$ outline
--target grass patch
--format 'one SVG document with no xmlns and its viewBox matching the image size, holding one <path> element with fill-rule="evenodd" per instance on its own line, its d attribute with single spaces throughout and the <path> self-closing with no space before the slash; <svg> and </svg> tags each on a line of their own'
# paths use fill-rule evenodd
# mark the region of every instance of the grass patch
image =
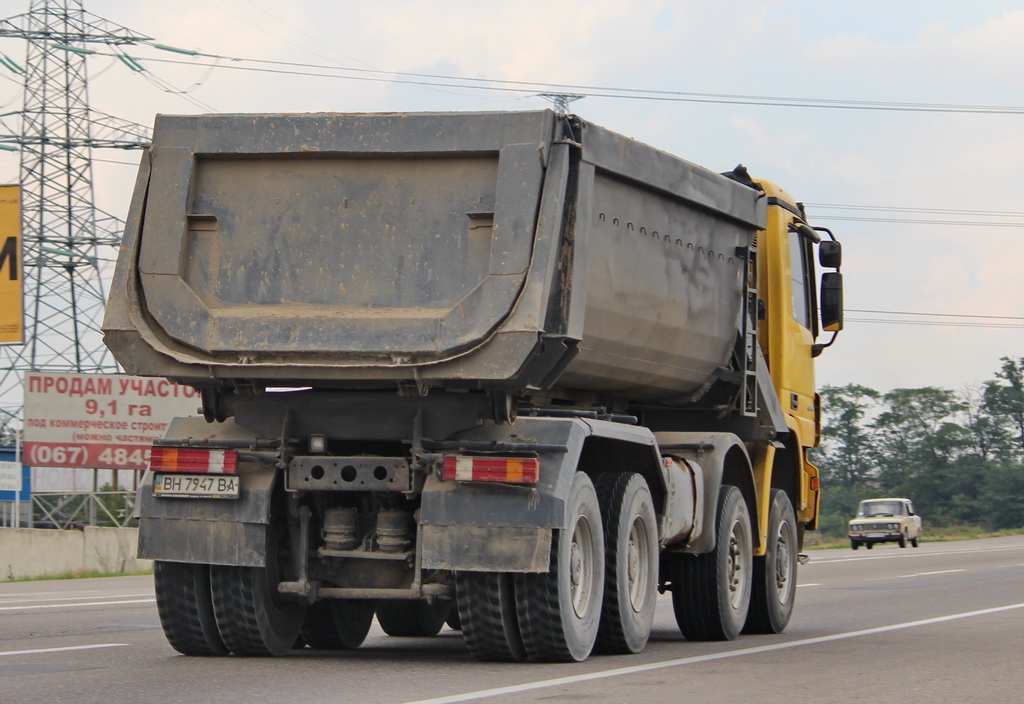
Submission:
<svg viewBox="0 0 1024 704">
<path fill-rule="evenodd" d="M 104 572 L 92 570 L 70 570 L 60 573 L 37 576 L 13 578 L 9 576 L 1 582 L 5 583 L 47 581 L 111 577 L 151 575 L 154 571 L 150 570 L 131 572 Z"/>
<path fill-rule="evenodd" d="M 986 531 L 981 528 L 972 526 L 953 526 L 951 527 L 927 527 L 922 530 L 921 542 L 945 542 L 969 540 L 1017 535 L 1024 535 L 1024 528 L 993 531 Z M 811 533 L 805 535 L 804 550 L 846 548 L 850 546 L 849 538 Z"/>
</svg>

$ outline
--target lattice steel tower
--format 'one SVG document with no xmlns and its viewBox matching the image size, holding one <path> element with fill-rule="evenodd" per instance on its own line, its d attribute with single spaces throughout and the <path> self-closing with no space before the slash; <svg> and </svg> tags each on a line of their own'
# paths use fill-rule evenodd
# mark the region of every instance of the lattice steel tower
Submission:
<svg viewBox="0 0 1024 704">
<path fill-rule="evenodd" d="M 124 57 L 121 46 L 152 40 L 85 11 L 82 0 L 31 0 L 29 12 L 0 21 L 0 36 L 27 40 L 25 66 L 0 53 L 0 63 L 24 77 L 24 106 L 21 112 L 0 116 L 0 146 L 19 148 L 23 211 L 23 269 L 25 290 L 25 345 L 0 347 L 0 428 L 8 426 L 20 414 L 22 374 L 27 371 L 74 372 L 115 372 L 117 366 L 102 343 L 99 330 L 105 304 L 104 277 L 108 272 L 121 237 L 122 224 L 119 218 L 96 209 L 93 199 L 92 152 L 94 148 L 139 149 L 149 141 L 148 128 L 96 111 L 88 103 L 86 60 L 90 45 L 102 44 Z"/>
</svg>

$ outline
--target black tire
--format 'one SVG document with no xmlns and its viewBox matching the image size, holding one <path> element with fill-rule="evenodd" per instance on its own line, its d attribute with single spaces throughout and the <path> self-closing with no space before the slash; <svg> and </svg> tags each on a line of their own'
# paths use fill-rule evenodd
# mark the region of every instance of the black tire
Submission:
<svg viewBox="0 0 1024 704">
<path fill-rule="evenodd" d="M 159 561 L 154 563 L 154 579 L 157 608 L 165 636 L 172 647 L 181 654 L 193 656 L 216 656 L 225 655 L 229 652 L 219 633 L 214 615 L 210 586 L 210 565 Z"/>
<path fill-rule="evenodd" d="M 641 653 L 649 639 L 656 605 L 658 580 L 658 540 L 656 518 L 649 488 L 641 475 L 634 473 L 608 473 L 600 476 L 594 484 L 600 506 L 605 538 L 605 587 L 601 619 L 594 652 L 610 654 Z"/>
<path fill-rule="evenodd" d="M 920 540 L 918 536 L 910 540 L 911 545 L 915 548 L 919 547 L 919 542 Z"/>
<path fill-rule="evenodd" d="M 299 640 L 306 604 L 284 598 L 278 593 L 277 584 L 282 580 L 282 569 L 290 565 L 290 546 L 283 524 L 277 522 L 268 527 L 266 567 L 211 566 L 210 573 L 214 612 L 219 631 L 228 649 L 238 656 L 278 656 L 289 652 Z"/>
<path fill-rule="evenodd" d="M 597 637 L 603 601 L 605 553 L 600 509 L 593 484 L 587 475 L 577 471 L 566 503 L 567 527 L 557 531 L 553 537 L 549 571 L 541 574 L 516 574 L 515 593 L 520 630 L 527 655 L 531 660 L 554 662 L 582 661 L 591 653 Z"/>
<path fill-rule="evenodd" d="M 874 545 L 874 543 L 872 542 L 866 542 L 865 545 L 866 549 L 870 550 L 873 549 Z"/>
<path fill-rule="evenodd" d="M 852 550 L 856 550 L 858 549 L 860 545 L 859 541 L 852 539 L 851 540 L 851 548 Z"/>
<path fill-rule="evenodd" d="M 300 633 L 306 644 L 315 649 L 324 650 L 341 650 L 357 648 L 363 643 L 370 629 L 375 611 L 375 602 L 371 600 L 340 599 L 318 601 L 307 607 Z"/>
<path fill-rule="evenodd" d="M 749 511 L 740 490 L 735 486 L 723 485 L 719 494 L 718 508 L 715 522 L 716 546 L 712 552 L 696 555 L 681 553 L 675 554 L 672 596 L 677 625 L 688 640 L 732 640 L 739 634 L 747 618 L 753 578 L 752 535 Z"/>
<path fill-rule="evenodd" d="M 527 657 L 519 627 L 514 590 L 514 574 L 508 573 L 458 572 L 456 576 L 457 610 L 465 641 L 472 655 L 478 659 L 486 661 L 522 661 Z"/>
<path fill-rule="evenodd" d="M 780 489 L 772 489 L 770 496 L 766 555 L 753 558 L 753 577 L 750 607 L 743 631 L 747 633 L 775 634 L 783 632 L 790 620 L 795 602 L 797 578 L 797 536 L 795 512 L 787 494 Z"/>
<path fill-rule="evenodd" d="M 215 615 L 220 632 L 228 649 L 237 655 L 248 656 L 276 656 L 288 653 L 297 641 L 305 610 L 300 603 L 281 600 L 276 593 L 276 576 L 271 580 L 266 567 L 211 566 L 211 582 Z"/>
<path fill-rule="evenodd" d="M 898 544 L 900 548 L 907 548 L 907 538 L 905 532 L 900 535 L 898 540 Z"/>
<path fill-rule="evenodd" d="M 450 602 L 436 602 L 432 604 L 417 600 L 382 600 L 377 603 L 376 613 L 378 622 L 387 635 L 399 637 L 432 637 L 438 634 L 445 622 L 451 607 Z"/>
</svg>

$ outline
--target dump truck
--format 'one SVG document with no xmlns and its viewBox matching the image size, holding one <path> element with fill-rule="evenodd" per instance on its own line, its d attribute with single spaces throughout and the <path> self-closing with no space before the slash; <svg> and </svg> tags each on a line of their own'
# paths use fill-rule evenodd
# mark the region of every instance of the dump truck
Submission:
<svg viewBox="0 0 1024 704">
<path fill-rule="evenodd" d="M 165 378 L 196 388 L 203 402 L 195 417 L 177 418 L 154 447 L 138 493 L 139 557 L 155 560 L 155 599 L 169 645 L 185 655 L 281 655 L 296 647 L 351 649 L 363 643 L 374 617 L 389 636 L 432 636 L 446 623 L 462 632 L 470 653 L 482 660 L 581 661 L 592 653 L 639 653 L 650 636 L 657 594 L 670 591 L 678 627 L 687 640 L 731 640 L 742 632 L 781 633 L 791 617 L 804 530 L 816 528 L 821 487 L 808 453 L 819 441 L 820 411 L 812 363 L 842 329 L 841 247 L 829 230 L 809 225 L 803 207 L 784 190 L 739 168 L 721 175 L 567 113 L 529 111 L 482 113 L 333 114 L 233 114 L 157 117 L 152 143 L 142 158 L 104 322 L 105 341 L 127 373 Z"/>
</svg>

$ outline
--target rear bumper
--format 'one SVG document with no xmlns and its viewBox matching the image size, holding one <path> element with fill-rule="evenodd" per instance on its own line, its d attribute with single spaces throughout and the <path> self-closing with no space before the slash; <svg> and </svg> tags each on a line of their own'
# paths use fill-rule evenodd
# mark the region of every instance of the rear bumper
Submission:
<svg viewBox="0 0 1024 704">
<path fill-rule="evenodd" d="M 893 542 L 899 541 L 903 534 L 901 531 L 871 531 L 873 532 L 855 533 L 849 533 L 849 539 L 863 543 L 870 543 Z"/>
</svg>

